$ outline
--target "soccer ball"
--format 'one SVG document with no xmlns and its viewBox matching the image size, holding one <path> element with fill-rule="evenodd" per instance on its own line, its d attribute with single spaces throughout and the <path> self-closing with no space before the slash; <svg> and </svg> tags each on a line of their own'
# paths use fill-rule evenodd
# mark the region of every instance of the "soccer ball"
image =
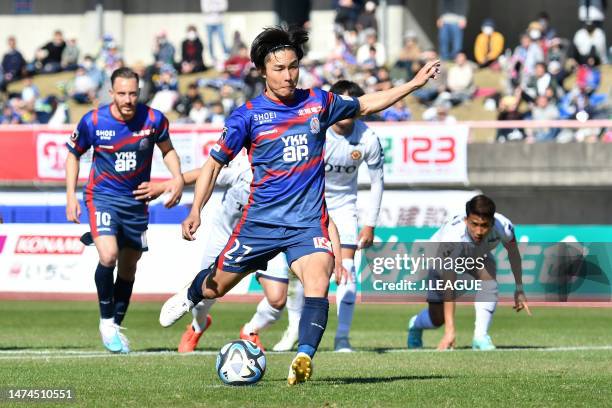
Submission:
<svg viewBox="0 0 612 408">
<path fill-rule="evenodd" d="M 262 350 L 253 342 L 242 340 L 237 340 L 224 345 L 221 349 L 217 357 L 216 366 L 217 373 L 222 382 L 229 385 L 249 385 L 257 383 L 263 377 L 266 367 L 266 358 Z"/>
</svg>

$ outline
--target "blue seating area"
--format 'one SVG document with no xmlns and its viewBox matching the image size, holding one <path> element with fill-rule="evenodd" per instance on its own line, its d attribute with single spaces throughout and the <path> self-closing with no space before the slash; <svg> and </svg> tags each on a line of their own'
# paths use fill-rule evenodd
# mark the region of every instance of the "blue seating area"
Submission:
<svg viewBox="0 0 612 408">
<path fill-rule="evenodd" d="M 4 223 L 67 223 L 64 206 L 54 205 L 0 205 L 0 213 Z M 165 224 L 180 224 L 188 214 L 190 209 L 190 205 L 180 205 L 170 209 L 166 209 L 163 205 L 155 205 L 149 207 L 150 219 L 150 223 Z M 80 219 L 81 223 L 87 224 L 87 211 L 82 202 L 81 205 L 82 213 Z"/>
</svg>

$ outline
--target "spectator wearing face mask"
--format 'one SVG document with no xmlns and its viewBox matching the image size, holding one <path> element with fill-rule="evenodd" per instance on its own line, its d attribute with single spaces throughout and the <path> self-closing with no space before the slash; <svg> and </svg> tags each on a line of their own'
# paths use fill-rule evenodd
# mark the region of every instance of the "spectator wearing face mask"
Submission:
<svg viewBox="0 0 612 408">
<path fill-rule="evenodd" d="M 549 42 L 545 39 L 544 34 L 543 27 L 539 21 L 533 21 L 528 25 L 527 33 L 531 40 L 533 44 L 536 44 L 541 50 L 543 54 L 544 58 L 546 58 L 548 52 Z"/>
<path fill-rule="evenodd" d="M 187 34 L 186 39 L 182 42 L 181 51 L 182 49 L 180 69 L 182 74 L 200 72 L 204 71 L 205 67 L 203 57 L 203 45 L 199 37 L 196 26 L 190 25 L 187 29 Z"/>
<path fill-rule="evenodd" d="M 495 30 L 495 25 L 492 19 L 488 18 L 483 21 L 481 28 L 481 33 L 478 34 L 474 46 L 474 50 L 475 60 L 482 69 L 496 63 L 498 59 L 504 50 L 504 36 Z"/>
</svg>

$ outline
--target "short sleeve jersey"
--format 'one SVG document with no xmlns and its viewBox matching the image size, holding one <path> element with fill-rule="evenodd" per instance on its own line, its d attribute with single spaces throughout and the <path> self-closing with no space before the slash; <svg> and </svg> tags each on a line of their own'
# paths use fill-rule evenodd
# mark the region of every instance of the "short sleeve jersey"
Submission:
<svg viewBox="0 0 612 408">
<path fill-rule="evenodd" d="M 327 211 L 324 198 L 325 182 L 324 160 L 325 136 L 327 128 L 339 120 L 355 116 L 359 111 L 358 99 L 333 94 L 319 89 L 297 89 L 292 103 L 287 105 L 269 98 L 263 94 L 235 110 L 226 121 L 223 133 L 211 152 L 213 158 L 223 164 L 228 164 L 243 147 L 247 149 L 253 172 L 250 197 L 242 219 L 273 225 L 296 227 L 315 227 L 327 222 Z"/>
<path fill-rule="evenodd" d="M 98 193 L 108 195 L 133 198 L 133 192 L 140 183 L 150 179 L 153 151 L 155 144 L 169 139 L 168 121 L 162 113 L 143 104 L 138 104 L 133 118 L 127 122 L 122 121 L 112 116 L 109 105 L 105 105 L 84 115 L 67 144 L 69 151 L 79 157 L 90 148 L 94 148 L 92 165 L 88 180 L 85 188 L 86 198 L 92 194 Z"/>
<path fill-rule="evenodd" d="M 383 167 L 384 155 L 380 142 L 374 131 L 363 122 L 357 119 L 354 124 L 352 133 L 346 136 L 337 134 L 331 128 L 327 130 L 325 158 L 326 183 L 325 192 L 327 203 L 330 209 L 342 208 L 347 205 L 356 205 L 358 185 L 358 171 L 362 162 L 366 163 L 369 169 L 379 169 Z"/>
<path fill-rule="evenodd" d="M 500 243 L 506 244 L 515 240 L 514 228 L 512 222 L 500 213 L 495 213 L 494 218 L 494 224 L 489 233 L 483 238 L 479 244 L 474 243 L 470 236 L 465 223 L 465 215 L 457 215 L 451 218 L 434 234 L 430 240 L 434 242 L 449 243 L 464 243 L 473 244 L 475 251 L 481 254 L 491 251 Z"/>
</svg>

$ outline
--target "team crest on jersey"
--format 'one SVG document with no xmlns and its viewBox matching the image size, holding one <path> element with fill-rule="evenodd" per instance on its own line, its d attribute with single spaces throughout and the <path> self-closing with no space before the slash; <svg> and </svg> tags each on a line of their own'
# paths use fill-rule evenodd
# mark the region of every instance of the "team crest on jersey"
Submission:
<svg viewBox="0 0 612 408">
<path fill-rule="evenodd" d="M 320 123 L 318 117 L 312 117 L 310 120 L 310 130 L 312 134 L 316 134 L 320 132 Z"/>
<path fill-rule="evenodd" d="M 141 151 L 148 149 L 149 145 L 149 139 L 145 138 L 139 142 L 139 147 L 137 148 Z"/>
<path fill-rule="evenodd" d="M 361 151 L 357 150 L 353 150 L 350 155 L 352 159 L 356 161 L 361 159 L 362 155 Z"/>
</svg>

